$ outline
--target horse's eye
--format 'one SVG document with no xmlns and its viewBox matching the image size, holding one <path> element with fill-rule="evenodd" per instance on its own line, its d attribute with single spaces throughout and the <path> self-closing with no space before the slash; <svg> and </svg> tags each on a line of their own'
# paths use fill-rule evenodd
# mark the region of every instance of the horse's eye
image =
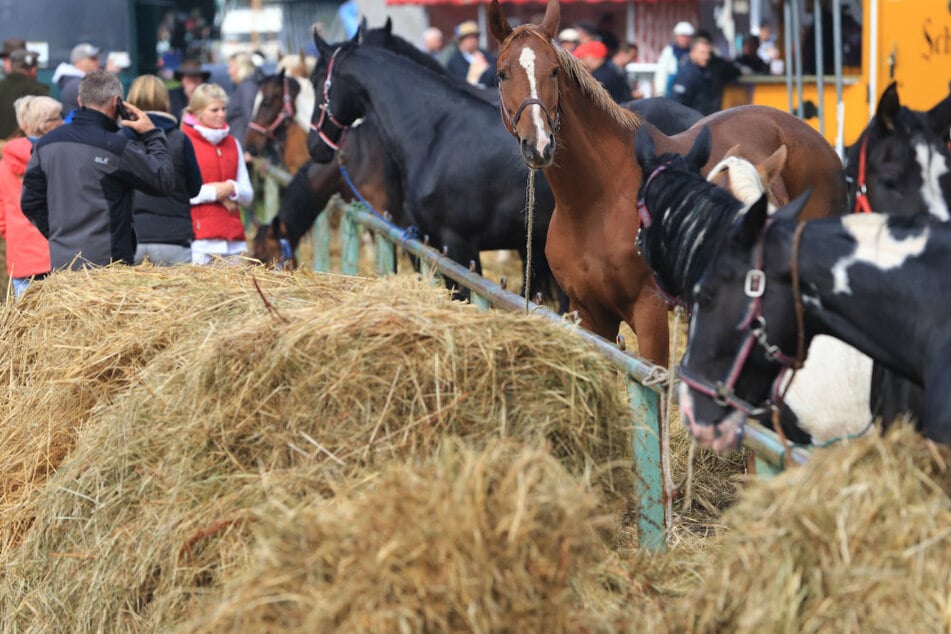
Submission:
<svg viewBox="0 0 951 634">
<path fill-rule="evenodd" d="M 553 79 L 557 79 L 559 69 L 557 67 L 552 70 L 551 77 Z"/>
<path fill-rule="evenodd" d="M 508 77 L 507 73 L 503 70 L 499 70 L 497 73 L 497 76 L 500 82 L 508 79 Z"/>
</svg>

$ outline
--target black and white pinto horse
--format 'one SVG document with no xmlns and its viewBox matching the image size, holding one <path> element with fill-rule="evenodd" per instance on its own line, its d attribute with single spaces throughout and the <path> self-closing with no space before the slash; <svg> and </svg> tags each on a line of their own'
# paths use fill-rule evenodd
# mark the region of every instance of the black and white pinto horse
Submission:
<svg viewBox="0 0 951 634">
<path fill-rule="evenodd" d="M 756 166 L 738 157 L 727 157 L 708 172 L 711 180 L 724 169 L 731 173 L 727 189 L 715 186 L 700 175 L 700 167 L 707 162 L 710 149 L 710 135 L 705 131 L 700 134 L 686 157 L 675 154 L 655 156 L 653 140 L 647 135 L 637 136 L 635 144 L 637 158 L 647 178 L 639 196 L 643 224 L 638 233 L 638 247 L 654 274 L 659 290 L 673 302 L 688 306 L 691 292 L 708 266 L 732 223 L 765 194 L 767 189 Z M 821 337 L 809 350 L 808 362 L 786 391 L 780 413 L 780 422 L 787 437 L 794 442 L 824 444 L 840 438 L 858 435 L 870 427 L 869 389 L 872 361 L 852 348 L 830 337 Z M 784 147 L 765 162 L 784 157 Z M 782 167 L 774 164 L 772 172 Z"/>
<path fill-rule="evenodd" d="M 787 371 L 797 366 L 813 336 L 827 334 L 843 340 L 925 389 L 920 427 L 926 437 L 951 445 L 951 323 L 946 318 L 951 305 L 951 277 L 946 272 L 951 259 L 951 226 L 929 215 L 901 216 L 870 213 L 799 222 L 796 217 L 808 193 L 768 216 L 765 197 L 734 222 L 697 286 L 689 294 L 692 312 L 686 351 L 679 369 L 681 414 L 694 439 L 721 452 L 736 447 L 741 440 L 745 418 L 763 413 L 773 404 Z"/>
<path fill-rule="evenodd" d="M 883 93 L 877 106 L 875 116 L 859 138 L 848 150 L 846 156 L 846 174 L 856 187 L 851 210 L 860 213 L 873 211 L 901 215 L 929 214 L 941 221 L 951 220 L 951 154 L 947 145 L 951 126 L 951 94 L 927 111 L 916 111 L 901 105 L 896 84 L 892 82 Z M 919 417 L 922 407 L 922 391 L 918 386 L 897 376 L 879 364 L 875 364 L 872 376 L 872 411 L 888 422 L 904 412 Z"/>
</svg>

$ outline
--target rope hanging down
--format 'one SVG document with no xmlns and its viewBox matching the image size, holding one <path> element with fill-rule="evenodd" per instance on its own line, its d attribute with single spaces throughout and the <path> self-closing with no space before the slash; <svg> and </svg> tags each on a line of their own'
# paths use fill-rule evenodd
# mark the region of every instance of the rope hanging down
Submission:
<svg viewBox="0 0 951 634">
<path fill-rule="evenodd" d="M 532 270 L 533 215 L 535 203 L 535 189 L 534 185 L 535 175 L 535 169 L 529 169 L 528 173 L 526 197 L 527 231 L 524 290 L 525 300 L 525 311 L 528 315 L 530 308 L 530 302 Z"/>
</svg>

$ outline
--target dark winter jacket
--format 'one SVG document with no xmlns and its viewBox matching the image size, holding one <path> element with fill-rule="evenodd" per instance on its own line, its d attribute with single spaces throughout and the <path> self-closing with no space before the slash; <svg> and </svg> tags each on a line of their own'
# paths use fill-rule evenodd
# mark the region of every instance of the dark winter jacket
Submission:
<svg viewBox="0 0 951 634">
<path fill-rule="evenodd" d="M 202 178 L 191 141 L 178 127 L 174 115 L 158 112 L 148 112 L 149 117 L 155 125 L 164 131 L 168 142 L 168 150 L 174 167 L 175 177 L 175 187 L 164 195 L 156 196 L 137 190 L 134 198 L 133 213 L 134 228 L 138 243 L 156 243 L 189 246 L 194 238 L 192 226 L 190 198 L 196 196 L 201 189 Z M 138 138 L 135 132 L 124 127 L 122 132 L 132 139 Z"/>
<path fill-rule="evenodd" d="M 118 132 L 118 126 L 105 115 L 95 110 L 84 108 L 76 112 L 71 124 L 56 128 L 37 141 L 24 178 L 21 207 L 24 213 L 50 242 L 51 269 L 82 268 L 91 265 L 106 265 L 113 261 L 133 262 L 136 243 L 132 220 L 133 196 L 136 188 L 159 196 L 175 189 L 175 173 L 164 132 L 156 127 L 135 141 Z"/>
<path fill-rule="evenodd" d="M 624 72 L 620 69 L 610 60 L 604 60 L 606 61 L 593 71 L 592 76 L 601 83 L 611 96 L 615 102 L 619 103 L 627 101 L 631 99 L 631 89 L 628 83 Z"/>
<path fill-rule="evenodd" d="M 688 58 L 680 65 L 671 90 L 671 98 L 706 115 L 712 114 L 719 109 L 720 99 L 716 92 L 713 74 L 709 66 L 701 67 Z"/>
</svg>

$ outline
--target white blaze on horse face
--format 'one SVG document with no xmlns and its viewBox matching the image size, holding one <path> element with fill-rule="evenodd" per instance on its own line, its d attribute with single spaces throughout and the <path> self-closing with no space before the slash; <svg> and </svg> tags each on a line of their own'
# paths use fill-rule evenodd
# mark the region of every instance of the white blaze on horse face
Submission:
<svg viewBox="0 0 951 634">
<path fill-rule="evenodd" d="M 939 183 L 939 178 L 948 172 L 948 167 L 942 155 L 934 151 L 926 143 L 920 142 L 915 144 L 916 158 L 921 168 L 923 182 L 921 194 L 930 214 L 943 222 L 951 219 L 947 202 L 944 198 Z"/>
<path fill-rule="evenodd" d="M 924 250 L 931 232 L 927 226 L 921 234 L 900 240 L 893 238 L 887 226 L 887 216 L 883 214 L 854 214 L 842 217 L 841 221 L 843 226 L 852 236 L 856 242 L 855 252 L 842 258 L 832 266 L 834 284 L 833 293 L 851 294 L 848 273 L 848 268 L 853 264 L 861 262 L 874 266 L 883 272 L 890 269 L 900 267 L 907 259 L 919 256 Z"/>
<path fill-rule="evenodd" d="M 252 109 L 251 118 L 252 122 L 256 118 L 261 103 L 263 99 L 262 95 L 260 91 L 258 91 L 255 96 L 255 97 Z M 243 138 L 241 141 L 243 142 Z"/>
<path fill-rule="evenodd" d="M 525 71 L 529 82 L 530 92 L 530 98 L 538 100 L 537 80 L 535 72 L 535 53 L 531 48 L 526 47 L 522 49 L 519 58 L 519 63 Z M 541 106 L 537 104 L 532 104 L 529 107 L 536 132 L 536 150 L 540 157 L 544 155 L 543 151 L 548 144 L 549 135 L 545 133 Z"/>
</svg>

